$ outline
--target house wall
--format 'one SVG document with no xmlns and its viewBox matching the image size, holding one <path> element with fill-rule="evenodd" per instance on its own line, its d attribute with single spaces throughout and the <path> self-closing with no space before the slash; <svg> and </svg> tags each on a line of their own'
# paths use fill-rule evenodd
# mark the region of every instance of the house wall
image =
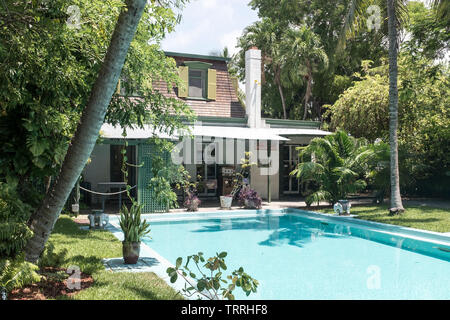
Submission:
<svg viewBox="0 0 450 320">
<path fill-rule="evenodd" d="M 91 155 L 91 161 L 84 169 L 83 173 L 84 181 L 91 183 L 91 189 L 95 191 L 104 191 L 99 189 L 98 183 L 110 181 L 110 144 L 97 144 L 94 149 Z M 93 194 L 92 199 L 93 203 L 101 203 L 101 197 L 97 195 Z"/>
<path fill-rule="evenodd" d="M 254 190 L 258 192 L 262 199 L 268 200 L 268 175 L 261 175 L 261 169 L 255 166 L 253 166 L 250 171 L 251 177 L 250 185 Z M 279 171 L 275 174 L 270 176 L 270 180 L 271 200 L 279 200 Z"/>
</svg>

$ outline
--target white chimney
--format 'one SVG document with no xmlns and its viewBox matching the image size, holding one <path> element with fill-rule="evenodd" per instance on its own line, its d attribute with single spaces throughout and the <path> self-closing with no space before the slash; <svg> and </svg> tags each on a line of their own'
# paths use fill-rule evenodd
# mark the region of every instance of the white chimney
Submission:
<svg viewBox="0 0 450 320">
<path fill-rule="evenodd" d="M 245 78 L 246 108 L 246 112 L 248 119 L 248 126 L 251 128 L 257 128 L 261 127 L 261 51 L 255 47 L 251 47 L 245 54 Z"/>
</svg>

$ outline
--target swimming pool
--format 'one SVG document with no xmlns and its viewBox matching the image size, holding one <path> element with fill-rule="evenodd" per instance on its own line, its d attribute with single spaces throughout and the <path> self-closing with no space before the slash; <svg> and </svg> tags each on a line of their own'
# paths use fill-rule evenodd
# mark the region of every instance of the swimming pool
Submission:
<svg viewBox="0 0 450 320">
<path fill-rule="evenodd" d="M 406 228 L 315 214 L 295 209 L 283 210 L 226 212 L 207 214 L 160 215 L 151 218 L 151 238 L 145 238 L 143 242 L 172 263 L 178 258 L 202 251 L 206 258 L 222 251 L 229 252 L 226 261 L 229 273 L 242 265 L 246 272 L 259 281 L 258 293 L 249 295 L 249 299 L 450 299 L 450 238 L 435 233 L 418 231 Z M 247 298 L 236 289 L 236 298 Z"/>
</svg>

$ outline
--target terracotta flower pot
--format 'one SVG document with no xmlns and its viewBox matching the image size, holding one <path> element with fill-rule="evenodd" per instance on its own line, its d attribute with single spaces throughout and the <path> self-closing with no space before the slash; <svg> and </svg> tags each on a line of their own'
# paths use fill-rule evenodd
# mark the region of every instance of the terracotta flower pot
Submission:
<svg viewBox="0 0 450 320">
<path fill-rule="evenodd" d="M 140 250 L 140 242 L 127 243 L 123 242 L 123 253 L 124 263 L 127 264 L 136 264 L 139 258 Z"/>
</svg>

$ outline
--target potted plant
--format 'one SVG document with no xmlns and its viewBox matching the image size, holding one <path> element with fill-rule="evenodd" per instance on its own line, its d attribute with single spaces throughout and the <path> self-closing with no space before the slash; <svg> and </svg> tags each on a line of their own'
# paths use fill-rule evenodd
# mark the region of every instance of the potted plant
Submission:
<svg viewBox="0 0 450 320">
<path fill-rule="evenodd" d="M 124 234 L 124 239 L 122 243 L 124 263 L 127 264 L 136 264 L 139 258 L 140 250 L 141 239 L 150 232 L 149 223 L 145 220 L 141 221 L 141 213 L 142 205 L 138 204 L 138 203 L 134 201 L 129 211 L 125 204 L 124 204 L 120 213 L 120 221 L 119 219 L 120 226 Z"/>
<path fill-rule="evenodd" d="M 198 207 L 201 203 L 201 200 L 196 196 L 194 192 L 187 192 L 187 196 L 184 202 L 184 205 L 187 211 L 193 212 L 198 211 Z"/>
<path fill-rule="evenodd" d="M 250 173 L 250 167 L 255 164 L 250 162 L 251 152 L 245 152 L 245 158 L 241 159 L 241 167 L 239 171 L 234 174 L 233 187 L 232 191 L 229 195 L 225 195 L 220 197 L 221 207 L 229 209 L 231 208 L 232 201 L 237 193 L 245 187 L 248 183 L 248 177 Z"/>
<path fill-rule="evenodd" d="M 261 198 L 255 190 L 250 188 L 249 186 L 244 186 L 241 190 L 239 194 L 239 201 L 241 206 L 243 206 L 248 209 L 260 209 L 262 206 L 262 200 Z"/>
<path fill-rule="evenodd" d="M 233 195 L 229 194 L 229 195 L 220 196 L 220 198 L 221 208 L 228 209 L 230 209 L 232 205 Z"/>
</svg>

